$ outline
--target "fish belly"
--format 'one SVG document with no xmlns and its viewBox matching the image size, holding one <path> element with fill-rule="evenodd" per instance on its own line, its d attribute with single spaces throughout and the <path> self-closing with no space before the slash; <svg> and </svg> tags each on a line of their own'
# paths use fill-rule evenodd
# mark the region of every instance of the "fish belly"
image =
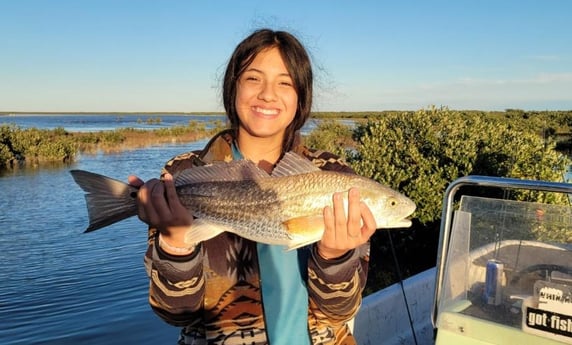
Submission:
<svg viewBox="0 0 572 345">
<path fill-rule="evenodd" d="M 259 242 L 275 244 L 291 245 L 292 239 L 283 223 L 293 218 L 321 216 L 325 206 L 331 204 L 332 195 L 334 191 L 346 186 L 338 180 L 324 179 L 324 176 L 308 174 L 302 178 L 293 176 L 255 180 L 212 182 L 182 186 L 178 191 L 179 196 L 183 205 L 192 212 L 195 217 L 230 228 L 236 234 Z"/>
</svg>

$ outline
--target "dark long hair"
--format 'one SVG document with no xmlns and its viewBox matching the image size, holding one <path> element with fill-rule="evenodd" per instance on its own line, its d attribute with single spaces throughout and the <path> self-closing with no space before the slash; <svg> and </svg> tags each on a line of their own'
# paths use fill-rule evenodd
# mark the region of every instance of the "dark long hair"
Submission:
<svg viewBox="0 0 572 345">
<path fill-rule="evenodd" d="M 271 48 L 278 48 L 288 71 L 293 80 L 294 85 L 298 98 L 298 103 L 295 117 L 286 130 L 282 147 L 283 152 L 291 150 L 298 136 L 299 131 L 309 118 L 311 110 L 313 93 L 313 77 L 310 59 L 305 48 L 296 37 L 286 31 L 275 31 L 268 29 L 258 29 L 238 44 L 231 57 L 224 76 L 223 87 L 223 104 L 232 129 L 237 133 L 239 125 L 239 119 L 236 108 L 237 83 L 241 75 L 261 51 Z"/>
</svg>

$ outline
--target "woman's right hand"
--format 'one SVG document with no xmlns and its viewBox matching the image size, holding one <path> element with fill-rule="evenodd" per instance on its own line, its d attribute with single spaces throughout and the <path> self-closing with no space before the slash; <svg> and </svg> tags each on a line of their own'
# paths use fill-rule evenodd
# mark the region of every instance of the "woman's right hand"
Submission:
<svg viewBox="0 0 572 345">
<path fill-rule="evenodd" d="M 181 204 L 177 194 L 172 175 L 165 173 L 163 181 L 158 179 L 154 179 L 144 182 L 137 177 L 132 175 L 128 177 L 129 184 L 140 187 L 137 195 L 138 213 L 139 219 L 149 225 L 158 229 L 164 242 L 167 242 L 167 247 L 170 246 L 181 248 L 186 248 L 190 245 L 185 243 L 184 238 L 192 223 L 193 218 L 191 213 Z"/>
</svg>

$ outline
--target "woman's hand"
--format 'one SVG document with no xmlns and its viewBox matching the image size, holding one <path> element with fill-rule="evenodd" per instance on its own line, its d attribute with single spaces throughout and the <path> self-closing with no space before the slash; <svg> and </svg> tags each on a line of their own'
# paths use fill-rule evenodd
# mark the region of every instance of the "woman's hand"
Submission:
<svg viewBox="0 0 572 345">
<path fill-rule="evenodd" d="M 191 226 L 193 218 L 191 213 L 182 205 L 177 195 L 172 175 L 165 173 L 163 181 L 156 179 L 152 179 L 146 182 L 133 175 L 129 176 L 128 180 L 131 185 L 140 187 L 137 197 L 139 219 L 151 226 L 157 228 L 161 235 L 162 239 L 167 242 L 167 246 L 183 248 L 190 247 L 184 240 L 184 236 Z"/>
<path fill-rule="evenodd" d="M 343 202 L 342 193 L 335 193 L 333 196 L 333 208 L 329 206 L 325 207 L 323 213 L 324 217 L 325 229 L 322 239 L 317 244 L 318 253 L 325 259 L 332 259 L 340 257 L 349 251 L 367 242 L 376 230 L 376 224 L 372 213 L 365 203 L 361 202 L 359 192 L 356 188 L 351 188 L 348 194 L 348 213 L 346 218 L 345 210 Z"/>
</svg>

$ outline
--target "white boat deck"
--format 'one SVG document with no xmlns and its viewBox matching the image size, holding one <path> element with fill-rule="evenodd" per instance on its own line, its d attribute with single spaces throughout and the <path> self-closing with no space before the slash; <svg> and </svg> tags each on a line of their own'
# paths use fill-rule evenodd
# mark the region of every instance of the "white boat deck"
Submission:
<svg viewBox="0 0 572 345">
<path fill-rule="evenodd" d="M 355 319 L 354 326 L 354 334 L 359 345 L 416 345 L 434 344 L 434 332 L 431 318 L 433 305 L 435 281 L 435 267 L 407 279 L 403 282 L 405 297 L 400 284 L 395 284 L 366 297 L 358 314 Z M 406 300 L 411 314 L 411 322 L 406 307 Z M 413 333 L 411 323 L 415 330 L 415 337 Z"/>
</svg>

